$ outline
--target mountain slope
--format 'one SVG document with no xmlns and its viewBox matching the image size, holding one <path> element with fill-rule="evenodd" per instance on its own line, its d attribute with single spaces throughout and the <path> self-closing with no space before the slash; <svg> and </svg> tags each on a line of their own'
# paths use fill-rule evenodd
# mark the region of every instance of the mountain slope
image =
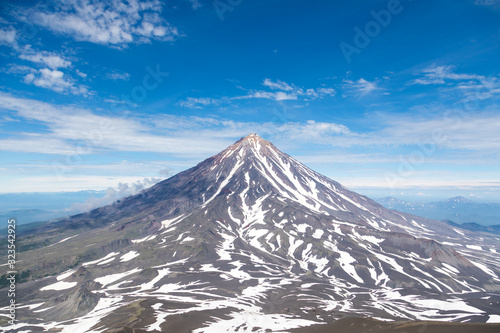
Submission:
<svg viewBox="0 0 500 333">
<path fill-rule="evenodd" d="M 253 134 L 240 140 L 220 153 L 183 172 L 140 193 L 108 206 L 40 227 L 25 236 L 20 242 L 25 248 L 22 271 L 29 271 L 31 281 L 19 285 L 22 300 L 26 305 L 41 304 L 34 310 L 23 313 L 25 324 L 18 324 L 17 329 L 32 327 L 59 328 L 72 332 L 77 328 L 83 331 L 131 327 L 154 331 L 173 329 L 186 324 L 195 332 L 220 332 L 223 328 L 255 330 L 280 330 L 334 321 L 339 317 L 353 314 L 392 319 L 428 319 L 485 322 L 495 320 L 494 313 L 498 313 L 500 265 L 494 251 L 499 250 L 499 239 L 485 236 L 471 247 L 474 236 L 443 223 L 389 210 L 365 197 L 350 191 L 338 183 L 313 171 L 277 149 L 272 144 Z M 50 310 L 61 306 L 62 302 L 72 308 L 64 313 Z M 197 320 L 187 324 L 178 318 L 188 314 Z M 63 322 L 72 317 L 77 321 Z"/>
</svg>

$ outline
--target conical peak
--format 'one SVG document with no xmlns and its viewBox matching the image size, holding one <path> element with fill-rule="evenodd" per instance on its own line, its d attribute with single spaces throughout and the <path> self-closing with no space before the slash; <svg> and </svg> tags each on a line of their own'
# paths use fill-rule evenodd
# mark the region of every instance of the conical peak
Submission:
<svg viewBox="0 0 500 333">
<path fill-rule="evenodd" d="M 255 133 L 252 133 L 245 137 L 243 137 L 238 141 L 241 142 L 267 142 L 267 141 L 263 139 Z"/>
<path fill-rule="evenodd" d="M 256 134 L 252 133 L 245 137 L 243 137 L 217 155 L 216 154 L 214 163 L 220 163 L 224 160 L 226 162 L 230 160 L 239 161 L 242 159 L 246 160 L 256 158 L 262 158 L 266 156 L 276 155 L 284 155 L 276 147 Z"/>
<path fill-rule="evenodd" d="M 251 150 L 260 152 L 264 153 L 267 149 L 271 149 L 275 151 L 278 151 L 269 141 L 265 140 L 256 134 L 252 133 L 247 136 L 242 138 L 235 143 L 235 147 L 246 150 L 250 149 Z"/>
<path fill-rule="evenodd" d="M 250 134 L 243 139 L 262 139 L 259 135 L 255 133 L 252 133 Z"/>
</svg>

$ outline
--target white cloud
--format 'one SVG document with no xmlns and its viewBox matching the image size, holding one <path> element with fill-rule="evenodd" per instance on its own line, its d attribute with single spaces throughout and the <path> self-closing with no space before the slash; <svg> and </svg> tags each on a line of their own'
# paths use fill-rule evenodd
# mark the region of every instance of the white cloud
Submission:
<svg viewBox="0 0 500 333">
<path fill-rule="evenodd" d="M 263 85 L 273 90 L 280 90 L 274 93 L 270 92 L 266 92 L 260 91 L 255 92 L 249 96 L 256 98 L 264 98 L 273 99 L 278 101 L 283 100 L 297 100 L 299 96 L 308 97 L 312 99 L 316 99 L 335 95 L 335 90 L 332 88 L 328 88 L 322 87 L 314 89 L 310 88 L 306 89 L 278 80 L 275 82 L 267 78 L 263 81 Z"/>
<path fill-rule="evenodd" d="M 257 98 L 269 99 L 277 101 L 293 100 L 297 100 L 297 94 L 293 93 L 289 93 L 282 91 L 277 92 L 259 91 L 255 91 L 245 96 L 241 96 L 240 98 L 242 99 Z"/>
<path fill-rule="evenodd" d="M 249 99 L 253 98 L 264 99 L 268 99 L 277 101 L 296 100 L 299 98 L 297 97 L 305 94 L 303 89 L 279 80 L 273 81 L 267 78 L 261 83 L 272 91 L 254 90 L 250 90 L 248 94 L 244 96 L 233 97 L 233 99 Z"/>
<path fill-rule="evenodd" d="M 12 74 L 22 75 L 22 81 L 27 84 L 34 85 L 42 88 L 49 89 L 56 92 L 65 94 L 68 93 L 75 95 L 80 95 L 87 96 L 93 94 L 89 90 L 87 86 L 78 83 L 76 79 L 58 69 L 42 68 L 38 69 L 23 65 L 11 65 L 5 72 Z M 76 74 L 85 79 L 86 74 L 76 70 Z"/>
<path fill-rule="evenodd" d="M 488 77 L 483 75 L 476 74 L 456 73 L 455 71 L 455 67 L 447 65 L 439 66 L 434 65 L 424 69 L 417 73 L 420 77 L 410 82 L 413 85 L 438 85 L 444 91 L 449 92 L 451 91 L 458 92 L 464 96 L 462 103 L 473 103 L 500 95 L 500 79 L 495 76 Z"/>
<path fill-rule="evenodd" d="M 84 212 L 100 207 L 111 204 L 116 201 L 120 199 L 128 196 L 137 194 L 141 191 L 150 187 L 162 180 L 161 178 L 145 178 L 132 183 L 120 183 L 115 187 L 108 187 L 104 196 L 96 198 L 94 197 L 88 199 L 83 203 L 75 203 L 68 209 L 68 213 L 72 214 Z"/>
<path fill-rule="evenodd" d="M 273 90 L 292 91 L 297 89 L 286 83 L 282 81 L 278 80 L 275 82 L 267 78 L 266 78 L 263 83 L 263 85 L 268 87 Z"/>
<path fill-rule="evenodd" d="M 75 71 L 78 76 L 80 76 L 80 77 L 85 79 L 87 76 L 87 74 L 80 71 L 81 70 L 76 69 Z"/>
<path fill-rule="evenodd" d="M 377 83 L 373 81 L 369 81 L 363 78 L 361 78 L 356 81 L 348 80 L 347 79 L 343 81 L 343 88 L 349 92 L 353 92 L 362 96 L 369 94 L 375 91 L 380 89 L 377 84 Z"/>
<path fill-rule="evenodd" d="M 202 7 L 202 4 L 198 1 L 200 0 L 189 0 L 190 4 L 191 2 L 192 7 L 194 10 L 198 9 Z"/>
<path fill-rule="evenodd" d="M 130 100 L 114 98 L 107 98 L 103 100 L 105 101 L 105 102 L 113 104 L 118 104 L 127 105 L 130 107 L 135 107 L 139 106 L 135 103 L 132 103 Z"/>
<path fill-rule="evenodd" d="M 71 64 L 71 62 L 62 58 L 62 57 L 53 52 L 43 51 L 36 51 L 32 50 L 30 46 L 26 46 L 28 47 L 23 48 L 22 52 L 19 56 L 20 59 L 27 60 L 36 63 L 44 65 L 52 69 L 65 68 L 69 67 Z"/>
<path fill-rule="evenodd" d="M 401 145 L 413 145 L 424 144 L 435 141 L 438 147 L 442 147 L 461 150 L 491 150 L 500 149 L 500 142 L 498 139 L 498 128 L 500 128 L 500 115 L 486 113 L 470 115 L 461 110 L 445 110 L 440 116 L 430 119 L 419 120 L 410 117 L 392 120 L 386 124 L 386 128 L 378 134 L 380 143 L 385 142 L 395 144 L 396 142 Z"/>
<path fill-rule="evenodd" d="M 481 80 L 485 78 L 484 76 L 473 74 L 458 74 L 454 72 L 454 66 L 445 65 L 439 66 L 434 65 L 429 67 L 422 70 L 418 73 L 422 77 L 416 79 L 412 82 L 413 84 L 426 85 L 444 84 L 448 81 L 478 80 Z"/>
<path fill-rule="evenodd" d="M 180 106 L 192 109 L 199 109 L 205 106 L 213 105 L 217 105 L 220 104 L 220 100 L 215 99 L 211 98 L 195 98 L 189 97 L 185 100 L 180 102 L 179 103 Z"/>
<path fill-rule="evenodd" d="M 321 139 L 322 137 L 341 136 L 348 136 L 355 135 L 346 126 L 334 123 L 318 122 L 310 120 L 305 123 L 287 123 L 280 125 L 270 125 L 269 134 L 275 131 L 277 135 L 295 137 L 310 142 L 314 142 Z"/>
<path fill-rule="evenodd" d="M 15 74 L 25 74 L 34 70 L 34 69 L 28 66 L 22 65 L 12 64 L 7 68 L 6 73 Z"/>
<path fill-rule="evenodd" d="M 24 83 L 52 90 L 59 93 L 70 93 L 76 95 L 89 95 L 90 92 L 87 86 L 78 84 L 77 80 L 68 73 L 72 63 L 55 52 L 34 50 L 29 44 L 23 47 L 19 47 L 16 43 L 10 45 L 17 54 L 20 59 L 32 62 L 37 68 L 33 68 L 25 65 L 11 64 L 5 72 L 11 74 L 22 74 Z M 83 73 L 76 68 L 75 73 L 82 78 L 86 78 L 87 74 Z M 63 68 L 67 72 L 62 72 Z M 3 37 L 0 34 L 0 39 Z"/>
<path fill-rule="evenodd" d="M 475 0 L 475 4 L 477 5 L 486 6 L 494 6 L 500 4 L 500 0 Z"/>
<path fill-rule="evenodd" d="M 52 90 L 59 93 L 69 93 L 77 95 L 88 95 L 89 91 L 86 86 L 81 85 L 77 85 L 72 79 L 67 77 L 64 73 L 58 70 L 52 70 L 48 68 L 41 68 L 43 69 L 36 70 L 32 69 L 30 73 L 26 74 L 22 80 L 27 84 L 32 84 L 36 86 Z"/>
<path fill-rule="evenodd" d="M 0 45 L 5 45 L 16 48 L 17 46 L 17 41 L 16 36 L 17 38 L 17 32 L 13 27 L 9 26 L 10 27 L 5 27 L 0 29 Z"/>
<path fill-rule="evenodd" d="M 185 100 L 180 102 L 179 105 L 190 108 L 202 108 L 203 106 L 214 105 L 219 105 L 225 103 L 229 103 L 232 101 L 248 99 L 267 99 L 280 102 L 293 100 L 294 101 L 301 100 L 306 101 L 323 98 L 329 96 L 335 96 L 335 91 L 333 88 L 325 87 L 305 89 L 279 80 L 275 82 L 266 78 L 262 84 L 266 87 L 270 89 L 270 91 L 264 90 L 248 90 L 238 87 L 247 91 L 246 95 L 218 98 L 220 99 L 206 98 L 194 98 L 190 97 Z"/>
<path fill-rule="evenodd" d="M 494 78 L 485 78 L 478 81 L 470 81 L 461 83 L 456 86 L 457 89 L 461 90 L 466 97 L 463 102 L 477 101 L 492 98 L 496 96 L 500 95 L 500 79 Z"/>
<path fill-rule="evenodd" d="M 16 64 L 11 65 L 5 72 L 11 74 L 22 74 L 24 83 L 52 90 L 59 93 L 68 93 L 85 96 L 91 94 L 87 86 L 78 84 L 76 79 L 70 76 L 68 70 L 72 65 L 72 63 L 56 52 L 34 50 L 30 44 L 20 47 L 17 43 L 16 38 L 17 32 L 11 26 L 7 29 L 0 29 L 0 43 L 11 47 L 20 59 L 32 62 L 37 69 L 28 66 Z M 75 73 L 82 78 L 86 78 L 87 75 L 75 68 Z M 66 69 L 66 73 L 63 72 L 59 69 Z"/>
<path fill-rule="evenodd" d="M 327 96 L 333 96 L 337 93 L 336 92 L 333 88 L 319 88 L 315 89 L 307 89 L 305 94 L 314 98 L 321 98 Z"/>
<path fill-rule="evenodd" d="M 119 80 L 128 81 L 130 78 L 130 74 L 125 72 L 121 73 L 117 72 L 114 72 L 110 73 L 106 73 L 104 76 L 104 78 L 111 80 Z"/>
<path fill-rule="evenodd" d="M 132 43 L 149 43 L 153 40 L 173 41 L 179 34 L 177 29 L 164 20 L 161 15 L 163 3 L 158 0 L 139 1 L 135 0 L 124 1 L 118 0 L 106 0 L 102 1 L 90 0 L 55 0 L 52 6 L 40 5 L 28 11 L 24 19 L 55 32 L 69 36 L 79 41 L 87 41 L 92 43 L 122 47 Z"/>
</svg>

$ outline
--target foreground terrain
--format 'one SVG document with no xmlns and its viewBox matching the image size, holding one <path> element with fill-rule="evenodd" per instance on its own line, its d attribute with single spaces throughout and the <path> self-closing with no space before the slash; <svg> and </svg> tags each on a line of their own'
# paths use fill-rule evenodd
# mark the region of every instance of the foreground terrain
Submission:
<svg viewBox="0 0 500 333">
<path fill-rule="evenodd" d="M 495 333 L 500 331 L 500 324 L 442 323 L 444 322 L 381 322 L 376 320 L 365 318 L 347 318 L 328 325 L 321 325 L 310 327 L 290 330 L 291 333 L 322 333 L 345 332 L 368 333 L 457 333 Z"/>
</svg>

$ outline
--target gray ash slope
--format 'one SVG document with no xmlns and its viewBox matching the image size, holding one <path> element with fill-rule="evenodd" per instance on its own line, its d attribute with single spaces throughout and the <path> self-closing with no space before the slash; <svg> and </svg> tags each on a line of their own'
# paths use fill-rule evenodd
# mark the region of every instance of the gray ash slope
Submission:
<svg viewBox="0 0 500 333">
<path fill-rule="evenodd" d="M 394 320 L 434 320 L 492 322 L 500 320 L 500 264 L 496 250 L 500 251 L 500 240 L 492 236 L 459 230 L 444 223 L 390 210 L 313 171 L 277 149 L 270 143 L 252 134 L 194 167 L 120 202 L 44 226 L 25 236 L 27 245 L 43 238 L 48 245 L 24 252 L 23 269 L 31 271 L 32 280 L 20 285 L 21 302 L 31 306 L 21 312 L 25 321 L 12 329 L 41 329 L 60 328 L 68 332 L 103 331 L 125 327 L 154 332 L 183 326 L 196 332 L 247 331 L 283 330 L 336 320 L 339 316 L 358 315 Z M 68 311 L 54 311 L 64 306 Z M 40 279 L 45 273 L 54 276 Z"/>
</svg>

